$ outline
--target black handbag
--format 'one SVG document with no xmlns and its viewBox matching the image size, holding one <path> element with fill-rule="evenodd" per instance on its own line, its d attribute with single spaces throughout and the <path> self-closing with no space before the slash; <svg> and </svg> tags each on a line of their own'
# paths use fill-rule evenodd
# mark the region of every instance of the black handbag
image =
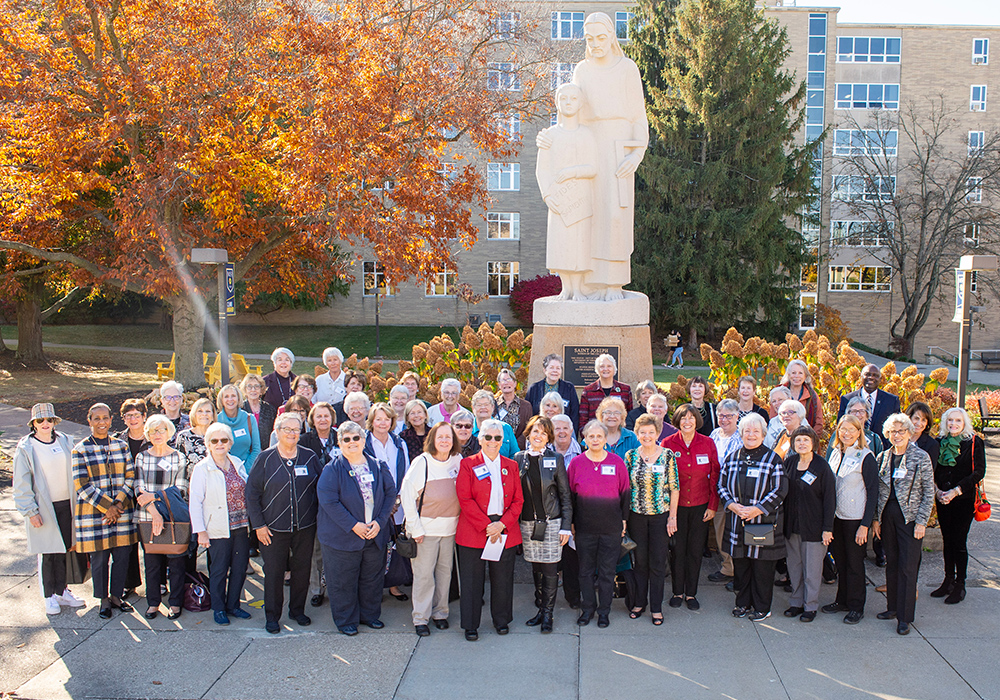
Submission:
<svg viewBox="0 0 1000 700">
<path fill-rule="evenodd" d="M 407 535 L 404 527 L 399 533 L 395 535 L 394 540 L 396 553 L 400 556 L 407 559 L 412 559 L 417 556 L 418 544 L 415 540 Z M 427 479 L 429 475 L 429 464 L 425 456 L 425 483 L 417 505 L 417 514 L 419 519 L 427 486 Z"/>
<path fill-rule="evenodd" d="M 744 524 L 744 544 L 747 546 L 774 546 L 774 524 L 768 523 L 762 523 L 760 524 Z"/>
<path fill-rule="evenodd" d="M 192 527 L 190 522 L 175 522 L 169 498 L 165 498 L 161 500 L 166 506 L 170 519 L 163 522 L 163 529 L 159 535 L 153 535 L 153 523 L 149 521 L 138 522 L 138 529 L 139 537 L 145 551 L 151 554 L 162 554 L 170 556 L 178 556 L 186 554 L 189 548 L 192 535 Z M 160 494 L 156 494 L 156 499 L 160 501 Z"/>
</svg>

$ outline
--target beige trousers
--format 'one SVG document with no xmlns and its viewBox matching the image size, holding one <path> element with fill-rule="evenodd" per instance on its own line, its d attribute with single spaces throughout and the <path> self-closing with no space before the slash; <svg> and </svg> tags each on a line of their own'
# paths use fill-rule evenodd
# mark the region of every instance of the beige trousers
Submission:
<svg viewBox="0 0 1000 700">
<path fill-rule="evenodd" d="M 423 540 L 417 547 L 417 556 L 411 560 L 413 583 L 411 594 L 413 606 L 412 618 L 414 626 L 428 624 L 430 619 L 440 620 L 447 619 L 449 612 L 449 595 L 454 554 L 455 535 L 445 537 L 437 537 L 425 536 Z"/>
</svg>

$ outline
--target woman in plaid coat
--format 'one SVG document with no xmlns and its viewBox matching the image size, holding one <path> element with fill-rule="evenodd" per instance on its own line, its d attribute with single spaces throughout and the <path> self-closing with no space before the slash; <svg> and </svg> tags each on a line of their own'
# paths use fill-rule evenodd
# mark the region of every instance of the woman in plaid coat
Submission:
<svg viewBox="0 0 1000 700">
<path fill-rule="evenodd" d="M 136 532 L 132 519 L 135 473 L 127 443 L 108 436 L 111 423 L 110 409 L 106 404 L 97 403 L 88 410 L 88 422 L 92 432 L 91 436 L 77 444 L 72 453 L 72 468 L 77 498 L 74 514 L 75 535 L 78 551 L 90 554 L 94 596 L 101 600 L 100 618 L 107 619 L 111 617 L 111 610 L 114 606 L 125 612 L 130 612 L 132 607 L 122 600 L 128 566 L 131 545 L 136 542 Z M 108 565 L 113 555 L 113 560 L 109 590 Z"/>
</svg>

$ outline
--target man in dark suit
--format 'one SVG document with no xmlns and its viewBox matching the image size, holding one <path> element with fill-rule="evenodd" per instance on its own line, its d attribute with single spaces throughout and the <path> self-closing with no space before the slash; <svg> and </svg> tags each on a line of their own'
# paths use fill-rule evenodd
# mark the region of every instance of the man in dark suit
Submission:
<svg viewBox="0 0 1000 700">
<path fill-rule="evenodd" d="M 881 374 L 880 369 L 873 364 L 868 364 L 863 369 L 861 375 L 861 388 L 841 397 L 837 418 L 838 422 L 845 413 L 851 400 L 857 397 L 864 401 L 868 407 L 869 419 L 864 427 L 883 438 L 883 426 L 887 418 L 892 415 L 900 412 L 900 404 L 899 397 L 879 389 Z M 886 561 L 880 538 L 872 537 L 872 543 L 876 565 L 882 567 L 886 566 Z"/>
<path fill-rule="evenodd" d="M 868 406 L 870 419 L 865 427 L 881 437 L 885 420 L 891 415 L 900 412 L 900 404 L 899 397 L 879 389 L 881 373 L 878 367 L 873 364 L 869 364 L 864 367 L 861 374 L 861 387 L 857 390 L 841 397 L 837 418 L 838 422 L 846 413 L 848 404 L 853 398 L 858 397 L 865 401 Z"/>
</svg>

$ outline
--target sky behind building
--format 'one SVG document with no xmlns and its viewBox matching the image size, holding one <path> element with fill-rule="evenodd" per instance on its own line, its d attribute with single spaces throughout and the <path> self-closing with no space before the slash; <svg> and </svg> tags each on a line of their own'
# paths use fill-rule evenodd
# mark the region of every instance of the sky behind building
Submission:
<svg viewBox="0 0 1000 700">
<path fill-rule="evenodd" d="M 947 2 L 940 0 L 842 0 L 838 3 L 831 0 L 798 0 L 798 6 L 839 6 L 841 10 L 838 16 L 838 22 L 859 23 L 925 24 L 1000 26 L 1000 3 L 995 0 L 954 0 Z"/>
</svg>

